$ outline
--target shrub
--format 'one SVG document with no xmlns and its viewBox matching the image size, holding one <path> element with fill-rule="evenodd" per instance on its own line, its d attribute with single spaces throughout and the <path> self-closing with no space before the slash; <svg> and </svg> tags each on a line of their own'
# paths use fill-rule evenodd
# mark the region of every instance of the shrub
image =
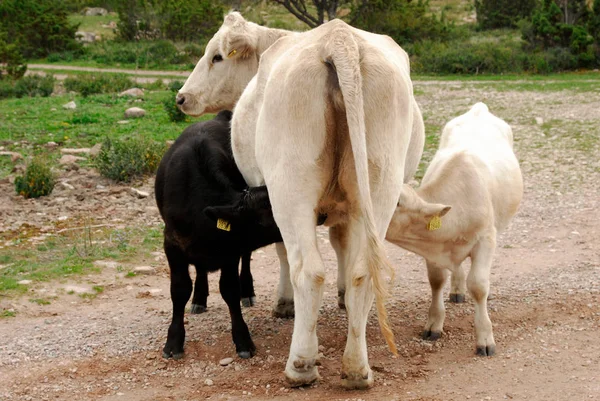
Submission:
<svg viewBox="0 0 600 401">
<path fill-rule="evenodd" d="M 36 198 L 49 195 L 53 190 L 55 183 L 55 178 L 48 164 L 41 159 L 35 157 L 28 165 L 25 172 L 25 175 L 16 177 L 15 182 L 16 193 L 27 198 Z"/>
<path fill-rule="evenodd" d="M 16 81 L 14 88 L 14 92 L 15 96 L 20 98 L 25 96 L 34 97 L 36 96 L 47 97 L 51 95 L 53 91 L 56 79 L 51 75 L 42 76 L 38 75 L 33 75 L 24 77 Z"/>
<path fill-rule="evenodd" d="M 172 82 L 171 80 L 168 86 L 170 91 L 171 90 L 173 92 L 177 92 L 183 87 L 183 83 L 182 82 L 177 80 L 173 80 Z"/>
<path fill-rule="evenodd" d="M 184 113 L 177 107 L 174 96 L 170 96 L 163 100 L 163 106 L 169 117 L 170 121 L 175 122 L 181 122 L 186 120 L 187 115 Z"/>
<path fill-rule="evenodd" d="M 29 58 L 43 57 L 53 52 L 78 49 L 82 46 L 75 40 L 76 25 L 71 25 L 68 20 L 68 11 L 62 0 L 1 0 L 0 5 L 0 32 L 5 32 L 7 42 L 11 44 L 18 44 L 20 50 L 24 57 Z"/>
<path fill-rule="evenodd" d="M 71 91 L 79 92 L 82 96 L 86 97 L 93 94 L 119 92 L 132 87 L 134 84 L 128 76 L 120 74 L 111 75 L 105 74 L 94 75 L 89 73 L 66 78 L 63 83 L 66 90 Z"/>
<path fill-rule="evenodd" d="M 13 79 L 21 78 L 25 74 L 27 67 L 25 61 L 20 51 L 20 43 L 7 43 L 7 34 L 0 29 L 0 80 L 6 77 Z"/>
<path fill-rule="evenodd" d="M 518 21 L 522 19 L 529 18 L 536 4 L 536 0 L 475 0 L 475 6 L 479 27 L 483 29 L 491 29 L 508 27 L 512 28 L 517 26 Z"/>
<path fill-rule="evenodd" d="M 114 141 L 108 138 L 103 143 L 102 148 L 95 161 L 96 166 L 102 176 L 118 181 L 123 181 L 128 182 L 135 178 L 156 172 L 159 164 L 167 148 L 165 144 L 152 141 L 146 138 L 136 138 Z"/>
</svg>

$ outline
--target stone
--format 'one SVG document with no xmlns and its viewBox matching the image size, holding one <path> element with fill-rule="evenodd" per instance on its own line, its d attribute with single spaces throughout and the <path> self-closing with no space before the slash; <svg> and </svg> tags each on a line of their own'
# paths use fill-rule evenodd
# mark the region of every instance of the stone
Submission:
<svg viewBox="0 0 600 401">
<path fill-rule="evenodd" d="M 173 145 L 175 141 L 173 140 L 167 140 L 166 143 L 167 146 L 169 147 Z"/>
<path fill-rule="evenodd" d="M 86 16 L 104 16 L 108 15 L 108 13 L 107 9 L 99 7 L 88 7 L 84 8 L 83 13 Z"/>
<path fill-rule="evenodd" d="M 120 264 L 115 261 L 107 260 L 97 260 L 93 262 L 94 265 L 99 267 L 114 268 L 116 269 L 119 265 Z"/>
<path fill-rule="evenodd" d="M 17 284 L 22 285 L 28 285 L 32 283 L 32 280 L 22 280 L 18 282 L 17 283 Z"/>
<path fill-rule="evenodd" d="M 214 384 L 213 380 L 209 379 L 206 379 L 204 382 L 205 385 L 212 386 Z"/>
<path fill-rule="evenodd" d="M 90 156 L 95 157 L 97 157 L 99 154 L 102 148 L 102 144 L 100 143 L 98 143 L 94 145 L 89 151 Z"/>
<path fill-rule="evenodd" d="M 131 122 L 127 120 L 120 120 L 116 123 L 121 124 L 128 124 Z"/>
<path fill-rule="evenodd" d="M 222 366 L 226 366 L 232 363 L 233 362 L 233 358 L 229 357 L 227 358 L 225 358 L 219 361 L 219 364 Z"/>
<path fill-rule="evenodd" d="M 136 118 L 140 118 L 144 116 L 145 116 L 146 112 L 144 109 L 137 107 L 134 107 L 127 109 L 124 114 L 125 119 Z"/>
<path fill-rule="evenodd" d="M 536 117 L 535 120 L 537 125 L 542 125 L 544 122 L 543 118 L 539 117 Z"/>
<path fill-rule="evenodd" d="M 77 31 L 75 34 L 75 38 L 79 41 L 85 43 L 92 43 L 98 40 L 100 40 L 100 36 L 93 32 L 91 32 Z"/>
<path fill-rule="evenodd" d="M 51 150 L 57 148 L 58 146 L 59 145 L 55 142 L 51 141 L 45 144 L 46 148 Z"/>
<path fill-rule="evenodd" d="M 68 110 L 72 110 L 76 109 L 77 106 L 75 102 L 74 101 L 70 101 L 62 106 L 63 108 Z"/>
<path fill-rule="evenodd" d="M 144 191 L 141 191 L 135 188 L 131 188 L 130 191 L 130 193 L 140 199 L 143 199 L 148 197 L 149 195 L 149 193 Z"/>
<path fill-rule="evenodd" d="M 0 155 L 9 156 L 11 157 L 11 162 L 13 162 L 13 163 L 20 159 L 23 159 L 23 157 L 20 153 L 16 152 L 8 151 L 0 151 Z"/>
<path fill-rule="evenodd" d="M 137 266 L 139 267 L 135 267 L 133 270 L 136 274 L 151 275 L 156 273 L 156 269 L 154 267 L 148 266 Z"/>
<path fill-rule="evenodd" d="M 138 88 L 131 88 L 120 93 L 119 96 L 121 97 L 125 96 L 134 97 L 143 97 L 144 95 L 144 93 L 142 89 Z"/>
<path fill-rule="evenodd" d="M 60 150 L 62 154 L 71 154 L 75 155 L 80 154 L 89 154 L 90 152 L 90 148 L 63 148 Z"/>
<path fill-rule="evenodd" d="M 59 183 L 63 188 L 69 190 L 73 190 L 75 189 L 74 186 L 65 181 L 63 181 Z"/>
<path fill-rule="evenodd" d="M 85 158 L 77 156 L 71 155 L 63 155 L 59 161 L 59 164 L 64 165 L 70 165 L 74 164 L 78 161 L 86 160 Z"/>
</svg>

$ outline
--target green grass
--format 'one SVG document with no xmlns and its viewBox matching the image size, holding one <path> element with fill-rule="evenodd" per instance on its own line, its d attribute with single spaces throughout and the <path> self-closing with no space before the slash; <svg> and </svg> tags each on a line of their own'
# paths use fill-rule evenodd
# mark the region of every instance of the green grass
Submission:
<svg viewBox="0 0 600 401">
<path fill-rule="evenodd" d="M 35 298 L 29 300 L 30 302 L 35 303 L 39 305 L 48 305 L 52 303 L 49 300 L 41 298 Z"/>
<path fill-rule="evenodd" d="M 2 310 L 4 311 L 0 312 L 0 318 L 3 318 L 16 317 L 16 312 L 11 310 Z"/>
<path fill-rule="evenodd" d="M 102 39 L 112 39 L 115 35 L 113 29 L 101 27 L 104 25 L 108 25 L 112 21 L 118 23 L 119 19 L 117 14 L 113 15 L 109 14 L 105 16 L 87 16 L 77 13 L 69 15 L 69 21 L 73 24 L 79 24 L 78 31 L 93 32 L 101 35 Z"/>
</svg>

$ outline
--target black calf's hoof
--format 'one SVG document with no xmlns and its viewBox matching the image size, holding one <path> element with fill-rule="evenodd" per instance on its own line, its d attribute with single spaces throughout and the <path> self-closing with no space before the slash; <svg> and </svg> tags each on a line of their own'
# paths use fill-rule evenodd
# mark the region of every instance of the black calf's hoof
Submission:
<svg viewBox="0 0 600 401">
<path fill-rule="evenodd" d="M 449 297 L 449 301 L 452 303 L 464 303 L 465 301 L 465 295 L 463 294 L 450 294 Z"/>
<path fill-rule="evenodd" d="M 476 349 L 476 355 L 481 356 L 486 356 L 490 357 L 494 355 L 495 353 L 495 345 L 490 345 L 486 346 L 477 346 Z"/>
<path fill-rule="evenodd" d="M 162 354 L 163 358 L 167 359 L 172 358 L 175 360 L 178 360 L 184 357 L 184 352 L 182 351 L 173 353 L 172 351 L 168 351 L 165 347 Z"/>
<path fill-rule="evenodd" d="M 203 313 L 207 311 L 207 306 L 203 305 L 196 304 L 192 304 L 190 312 L 192 314 L 199 314 Z"/>
<path fill-rule="evenodd" d="M 253 353 L 249 351 L 241 351 L 237 353 L 240 358 L 244 359 L 248 359 L 252 357 L 253 355 Z"/>
<path fill-rule="evenodd" d="M 438 331 L 424 330 L 422 334 L 422 339 L 425 340 L 430 341 L 434 341 L 438 340 L 441 336 L 441 332 Z"/>
<path fill-rule="evenodd" d="M 254 297 L 242 298 L 241 299 L 241 303 L 243 307 L 250 307 L 255 305 L 256 303 L 256 297 L 252 296 Z"/>
</svg>

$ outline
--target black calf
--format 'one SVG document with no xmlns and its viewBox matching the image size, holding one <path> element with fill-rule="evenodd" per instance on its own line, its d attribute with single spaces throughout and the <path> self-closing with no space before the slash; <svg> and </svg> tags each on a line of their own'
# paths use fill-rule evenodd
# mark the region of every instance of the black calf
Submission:
<svg viewBox="0 0 600 401">
<path fill-rule="evenodd" d="M 242 296 L 252 303 L 254 294 L 249 267 L 251 251 L 282 240 L 281 236 L 273 218 L 266 187 L 246 188 L 245 182 L 234 162 L 230 146 L 230 126 L 231 112 L 221 112 L 213 120 L 195 124 L 187 128 L 163 157 L 156 176 L 155 189 L 157 204 L 165 224 L 164 237 L 164 248 L 171 271 L 171 295 L 173 306 L 173 315 L 163 353 L 164 357 L 182 358 L 184 350 L 185 330 L 183 322 L 185 306 L 192 293 L 192 283 L 188 268 L 189 264 L 195 265 L 198 277 L 192 307 L 197 312 L 206 307 L 207 291 L 206 272 L 221 270 L 219 285 L 221 294 L 228 306 L 232 322 L 232 335 L 238 355 L 243 358 L 251 358 L 255 350 L 248 328 L 242 317 L 240 302 Z M 242 256 L 242 274 L 244 286 L 240 285 L 238 268 Z"/>
</svg>

